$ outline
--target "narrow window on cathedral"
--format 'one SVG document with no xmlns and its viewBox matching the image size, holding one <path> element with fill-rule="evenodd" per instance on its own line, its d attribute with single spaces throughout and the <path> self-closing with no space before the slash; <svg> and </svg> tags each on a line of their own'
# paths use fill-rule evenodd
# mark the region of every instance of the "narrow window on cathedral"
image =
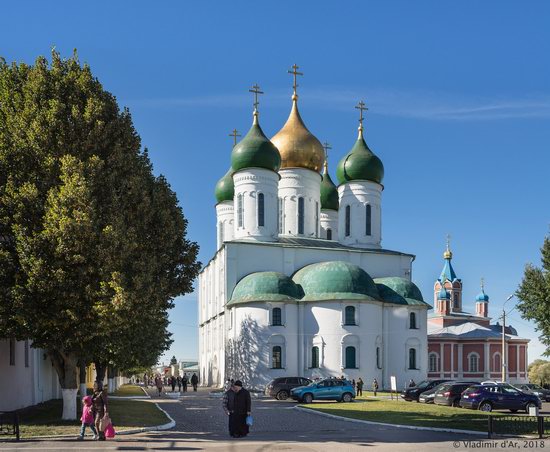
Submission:
<svg viewBox="0 0 550 452">
<path fill-rule="evenodd" d="M 355 347 L 351 346 L 347 346 L 345 350 L 345 367 L 348 368 L 352 368 L 352 369 L 356 368 L 356 351 Z"/>
<path fill-rule="evenodd" d="M 317 346 L 313 346 L 312 349 L 312 357 L 311 368 L 319 368 L 319 347 Z"/>
<path fill-rule="evenodd" d="M 284 215 L 284 200 L 283 198 L 279 198 L 278 203 L 278 231 L 281 235 L 282 234 L 284 230 L 284 221 L 283 223 Z"/>
<path fill-rule="evenodd" d="M 479 371 L 479 357 L 480 356 L 475 353 L 471 353 L 468 358 L 469 367 L 468 371 L 474 373 Z"/>
<path fill-rule="evenodd" d="M 332 240 L 332 229 L 328 228 L 327 231 L 327 240 Z"/>
<path fill-rule="evenodd" d="M 238 223 L 238 227 L 243 227 L 243 201 L 242 194 L 239 194 L 237 198 L 237 209 Z"/>
<path fill-rule="evenodd" d="M 356 325 L 355 316 L 355 307 L 353 306 L 346 306 L 345 309 L 345 319 L 344 324 L 347 325 Z"/>
<path fill-rule="evenodd" d="M 276 307 L 278 308 L 273 308 L 272 313 L 272 325 L 275 326 L 282 326 L 282 312 L 281 308 Z"/>
<path fill-rule="evenodd" d="M 454 292 L 453 305 L 455 309 L 458 309 L 459 307 L 459 296 L 458 292 Z"/>
<path fill-rule="evenodd" d="M 219 225 L 220 243 L 220 245 L 223 244 L 224 240 L 224 222 L 220 222 Z"/>
<path fill-rule="evenodd" d="M 316 231 L 315 236 L 318 237 L 319 237 L 319 204 L 317 201 L 315 204 L 315 227 Z"/>
<path fill-rule="evenodd" d="M 382 369 L 381 364 L 380 347 L 376 347 L 376 365 L 378 369 Z"/>
<path fill-rule="evenodd" d="M 260 227 L 264 226 L 265 221 L 264 206 L 264 194 L 259 192 L 258 197 L 258 227 Z"/>
<path fill-rule="evenodd" d="M 366 206 L 366 235 L 369 236 L 371 235 L 371 217 L 372 215 L 371 210 L 371 206 L 372 205 L 368 204 Z"/>
<path fill-rule="evenodd" d="M 346 237 L 350 236 L 351 222 L 351 206 L 347 205 L 345 209 L 345 235 Z"/>
<path fill-rule="evenodd" d="M 438 372 L 438 357 L 436 353 L 433 352 L 429 354 L 429 372 Z"/>
<path fill-rule="evenodd" d="M 25 340 L 24 345 L 24 361 L 25 367 L 29 367 L 29 340 Z"/>
<path fill-rule="evenodd" d="M 9 342 L 9 364 L 12 366 L 16 365 L 15 364 L 15 348 L 16 344 L 15 339 L 10 339 Z"/>
<path fill-rule="evenodd" d="M 412 348 L 410 348 L 409 351 L 409 369 L 417 369 L 416 364 L 416 349 Z"/>
<path fill-rule="evenodd" d="M 304 211 L 305 207 L 304 203 L 304 199 L 305 198 L 302 197 L 298 198 L 298 234 L 304 234 L 304 225 L 305 215 Z"/>
<path fill-rule="evenodd" d="M 416 314 L 413 312 L 411 312 L 409 316 L 409 328 L 412 329 L 417 329 L 416 318 Z"/>
<path fill-rule="evenodd" d="M 499 353 L 495 353 L 493 359 L 493 372 L 499 372 L 502 370 L 501 367 L 501 362 L 500 355 Z"/>
<path fill-rule="evenodd" d="M 274 346 L 272 350 L 272 368 L 277 369 L 281 369 L 282 367 L 282 350 L 281 346 Z"/>
</svg>

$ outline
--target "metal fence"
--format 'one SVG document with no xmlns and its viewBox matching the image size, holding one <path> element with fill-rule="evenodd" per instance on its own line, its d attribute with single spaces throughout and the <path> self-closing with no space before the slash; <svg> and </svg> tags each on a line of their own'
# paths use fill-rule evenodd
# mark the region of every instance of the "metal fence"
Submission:
<svg viewBox="0 0 550 452">
<path fill-rule="evenodd" d="M 6 435 L 11 436 L 15 436 L 18 441 L 20 438 L 19 420 L 18 415 L 16 411 L 4 412 L 0 412 L 0 436 L 4 436 Z"/>
<path fill-rule="evenodd" d="M 545 416 L 496 416 L 488 415 L 488 438 L 491 438 L 496 435 L 501 436 L 537 436 L 542 439 L 550 434 L 550 421 L 547 420 Z"/>
</svg>

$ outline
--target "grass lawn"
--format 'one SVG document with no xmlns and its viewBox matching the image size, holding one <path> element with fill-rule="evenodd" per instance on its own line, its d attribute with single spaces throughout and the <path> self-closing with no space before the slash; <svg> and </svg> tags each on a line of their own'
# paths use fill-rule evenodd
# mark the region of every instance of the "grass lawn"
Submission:
<svg viewBox="0 0 550 452">
<path fill-rule="evenodd" d="M 300 406 L 322 412 L 351 418 L 384 423 L 470 430 L 487 431 L 487 414 L 480 411 L 411 402 L 389 400 L 357 398 L 355 403 L 316 403 Z M 495 417 L 503 414 L 492 412 Z"/>
<path fill-rule="evenodd" d="M 81 423 L 77 421 L 61 421 L 62 407 L 62 399 L 56 399 L 31 407 L 19 410 L 20 427 L 21 437 L 26 438 L 34 436 L 51 435 L 78 435 Z M 126 430 L 132 428 L 151 426 L 162 424 L 169 422 L 166 416 L 152 402 L 133 400 L 118 400 L 109 400 L 109 413 L 116 430 Z M 81 415 L 81 406 L 78 406 L 78 419 Z"/>
<path fill-rule="evenodd" d="M 121 386 L 113 393 L 109 395 L 111 395 L 125 397 L 140 396 L 144 396 L 146 395 L 143 390 L 139 386 L 130 384 L 126 384 Z"/>
</svg>

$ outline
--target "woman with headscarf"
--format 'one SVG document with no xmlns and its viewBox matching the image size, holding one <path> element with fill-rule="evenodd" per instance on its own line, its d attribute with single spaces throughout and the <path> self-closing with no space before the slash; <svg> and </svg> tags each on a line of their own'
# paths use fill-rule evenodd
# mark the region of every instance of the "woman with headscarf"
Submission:
<svg viewBox="0 0 550 452">
<path fill-rule="evenodd" d="M 105 434 L 100 428 L 100 423 L 104 416 L 108 415 L 107 402 L 107 395 L 103 388 L 102 383 L 96 381 L 93 386 L 92 405 L 92 412 L 94 416 L 94 421 L 98 434 L 98 440 L 102 441 L 105 440 Z"/>
</svg>

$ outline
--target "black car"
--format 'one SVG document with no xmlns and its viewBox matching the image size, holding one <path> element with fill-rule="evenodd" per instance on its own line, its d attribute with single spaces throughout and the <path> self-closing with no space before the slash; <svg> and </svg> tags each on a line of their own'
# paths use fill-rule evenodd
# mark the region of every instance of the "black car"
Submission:
<svg viewBox="0 0 550 452">
<path fill-rule="evenodd" d="M 289 397 L 291 389 L 301 386 L 306 386 L 313 382 L 309 379 L 301 377 L 281 377 L 273 380 L 267 385 L 265 392 L 266 395 L 273 397 L 279 400 L 285 400 Z"/>
<path fill-rule="evenodd" d="M 461 398 L 461 394 L 468 388 L 473 385 L 478 385 L 481 383 L 472 381 L 470 382 L 450 382 L 439 386 L 439 387 L 435 394 L 434 403 L 440 405 L 459 407 L 459 403 Z"/>
<path fill-rule="evenodd" d="M 536 395 L 543 401 L 550 402 L 550 390 L 545 389 L 540 386 L 533 384 L 518 384 L 520 385 L 515 385 L 515 387 L 526 393 Z"/>
<path fill-rule="evenodd" d="M 514 413 L 520 410 L 524 410 L 528 414 L 531 407 L 536 407 L 541 408 L 541 400 L 535 395 L 525 393 L 509 385 L 489 384 L 471 386 L 463 392 L 459 403 L 462 408 L 478 409 L 482 411 L 490 412 L 494 409 L 507 409 Z"/>
<path fill-rule="evenodd" d="M 401 396 L 404 400 L 409 401 L 419 401 L 419 398 L 422 393 L 432 389 L 442 383 L 448 382 L 448 379 L 440 379 L 436 380 L 425 380 L 421 382 L 415 386 L 409 387 L 402 391 Z"/>
<path fill-rule="evenodd" d="M 434 403 L 434 399 L 436 391 L 444 385 L 447 383 L 441 383 L 431 389 L 420 394 L 418 401 L 421 403 L 428 403 L 426 404 Z"/>
</svg>

